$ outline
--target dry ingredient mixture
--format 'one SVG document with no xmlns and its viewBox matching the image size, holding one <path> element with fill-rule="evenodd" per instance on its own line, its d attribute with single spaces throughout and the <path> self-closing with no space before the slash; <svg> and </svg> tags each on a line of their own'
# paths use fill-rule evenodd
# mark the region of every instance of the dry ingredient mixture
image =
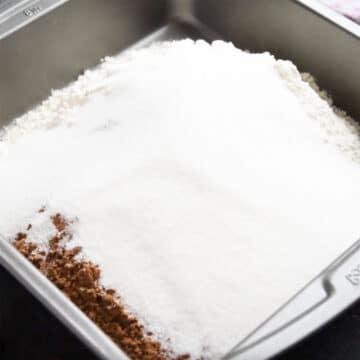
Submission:
<svg viewBox="0 0 360 360">
<path fill-rule="evenodd" d="M 67 88 L 55 91 L 44 103 L 20 118 L 3 131 L 0 143 L 0 233 L 7 238 L 63 291 L 134 359 L 193 358 L 219 358 L 287 300 L 359 237 L 358 215 L 360 211 L 360 147 L 358 127 L 345 114 L 335 109 L 305 81 L 291 62 L 276 60 L 269 54 L 248 54 L 227 43 L 184 40 L 157 44 L 146 49 L 130 51 L 115 58 L 106 59 L 99 68 L 87 72 Z"/>
<path fill-rule="evenodd" d="M 14 246 L 26 257 L 63 292 L 91 319 L 125 351 L 132 359 L 145 360 L 162 360 L 170 358 L 178 360 L 185 360 L 189 358 L 188 354 L 177 356 L 161 348 L 161 344 L 151 339 L 151 333 L 146 333 L 143 327 L 135 317 L 128 314 L 121 302 L 114 289 L 102 287 L 99 282 L 100 270 L 98 266 L 88 261 L 76 259 L 76 255 L 80 254 L 81 248 L 77 247 L 66 249 L 60 243 L 71 240 L 72 235 L 70 227 L 71 221 L 65 219 L 59 214 L 53 214 L 49 219 L 54 226 L 56 232 L 49 241 L 49 251 L 39 251 L 35 243 L 27 241 L 27 233 L 32 229 L 32 224 L 28 224 L 26 231 L 18 233 L 13 241 Z M 45 211 L 41 208 L 40 213 Z"/>
</svg>

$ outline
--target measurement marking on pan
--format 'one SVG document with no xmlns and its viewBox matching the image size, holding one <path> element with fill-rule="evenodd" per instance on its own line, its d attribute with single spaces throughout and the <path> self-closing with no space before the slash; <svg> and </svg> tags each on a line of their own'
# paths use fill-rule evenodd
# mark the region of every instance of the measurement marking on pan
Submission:
<svg viewBox="0 0 360 360">
<path fill-rule="evenodd" d="M 24 10 L 23 12 L 25 16 L 30 17 L 35 15 L 39 13 L 42 9 L 43 8 L 39 5 L 35 6 L 32 6 Z"/>
<path fill-rule="evenodd" d="M 345 277 L 353 286 L 357 286 L 360 285 L 360 264 L 358 264 L 355 268 L 351 269 L 347 275 Z"/>
</svg>

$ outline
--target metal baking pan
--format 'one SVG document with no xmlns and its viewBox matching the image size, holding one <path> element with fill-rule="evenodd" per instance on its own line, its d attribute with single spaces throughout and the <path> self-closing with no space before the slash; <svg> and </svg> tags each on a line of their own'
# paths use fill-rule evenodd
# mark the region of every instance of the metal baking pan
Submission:
<svg viewBox="0 0 360 360">
<path fill-rule="evenodd" d="M 73 80 L 85 69 L 96 65 L 103 56 L 116 54 L 130 46 L 145 46 L 153 41 L 186 38 L 203 38 L 209 40 L 220 38 L 231 41 L 238 47 L 255 51 L 269 51 L 279 57 L 292 60 L 300 69 L 314 75 L 322 88 L 328 91 L 338 106 L 346 111 L 356 119 L 360 119 L 360 27 L 314 1 L 306 0 L 159 0 L 155 1 L 141 0 L 0 0 L 0 128 L 47 97 L 51 89 L 61 87 Z M 272 357 L 308 335 L 345 309 L 360 297 L 360 240 L 346 251 L 292 299 L 238 344 L 225 358 L 240 360 L 258 360 Z M 102 359 L 128 359 L 125 354 L 48 280 L 0 236 L 0 263 L 28 288 L 35 296 Z"/>
</svg>

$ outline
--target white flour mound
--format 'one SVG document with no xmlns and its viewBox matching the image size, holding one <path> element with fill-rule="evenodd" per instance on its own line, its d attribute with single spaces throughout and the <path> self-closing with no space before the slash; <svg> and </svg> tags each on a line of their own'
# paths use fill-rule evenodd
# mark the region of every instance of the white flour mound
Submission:
<svg viewBox="0 0 360 360">
<path fill-rule="evenodd" d="M 208 43 L 185 40 L 158 44 L 146 49 L 128 52 L 116 58 L 107 59 L 97 70 L 87 72 L 66 89 L 57 91 L 40 106 L 17 120 L 5 130 L 0 145 L 0 233 L 9 237 L 25 226 L 43 205 L 50 212 L 78 218 L 73 244 L 83 246 L 83 255 L 102 267 L 102 284 L 116 288 L 129 309 L 164 343 L 170 337 L 172 349 L 177 353 L 190 353 L 194 359 L 204 356 L 212 359 L 221 356 L 287 300 L 357 239 L 360 234 L 360 143 L 356 130 L 342 119 L 302 80 L 295 66 L 287 61 L 276 61 L 270 54 L 249 54 L 223 42 Z M 30 239 L 45 247 L 53 231 L 45 215 L 39 215 Z"/>
</svg>

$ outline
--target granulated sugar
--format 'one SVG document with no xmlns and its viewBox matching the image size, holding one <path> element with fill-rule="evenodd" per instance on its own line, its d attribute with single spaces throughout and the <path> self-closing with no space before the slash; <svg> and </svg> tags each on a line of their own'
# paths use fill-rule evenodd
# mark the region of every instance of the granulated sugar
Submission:
<svg viewBox="0 0 360 360">
<path fill-rule="evenodd" d="M 271 55 L 245 53 L 224 42 L 206 43 L 187 40 L 155 45 L 147 49 L 128 52 L 116 58 L 108 59 L 96 70 L 87 72 L 68 88 L 57 91 L 39 107 L 20 118 L 4 131 L 0 149 L 0 220 L 0 233 L 10 238 L 27 224 L 33 223 L 28 239 L 45 251 L 55 232 L 48 215 L 58 212 L 77 221 L 73 225 L 74 235 L 68 246 L 83 246 L 80 256 L 99 265 L 102 272 L 101 283 L 117 290 L 128 310 L 163 344 L 178 354 L 190 353 L 192 358 L 217 358 L 225 353 L 308 282 L 359 237 L 360 189 L 360 143 L 356 127 L 340 118 L 301 77 L 294 65 L 286 61 L 276 61 Z M 38 215 L 40 207 L 47 209 Z"/>
</svg>

